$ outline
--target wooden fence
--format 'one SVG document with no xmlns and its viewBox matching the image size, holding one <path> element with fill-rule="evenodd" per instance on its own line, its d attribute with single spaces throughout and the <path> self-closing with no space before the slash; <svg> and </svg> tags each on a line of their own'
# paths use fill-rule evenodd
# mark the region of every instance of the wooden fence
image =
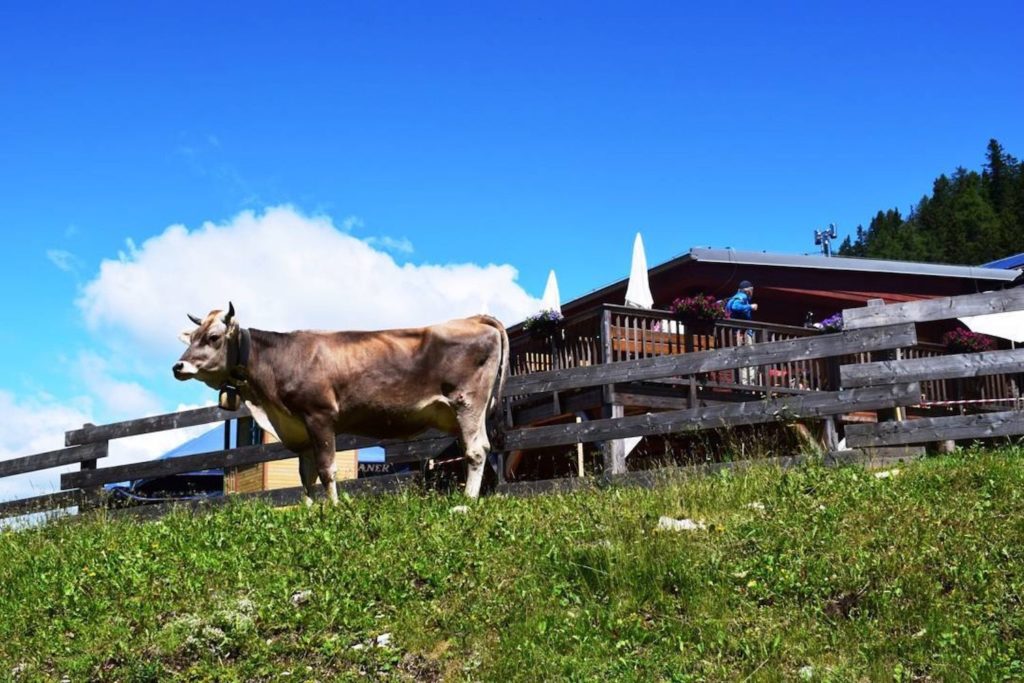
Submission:
<svg viewBox="0 0 1024 683">
<path fill-rule="evenodd" d="M 1024 435 L 1024 404 L 1021 400 L 1021 388 L 1024 377 L 1024 348 L 996 351 L 890 360 L 841 367 L 841 380 L 844 387 L 895 387 L 910 382 L 930 382 L 953 381 L 961 385 L 975 385 L 975 391 L 960 394 L 980 397 L 948 402 L 958 408 L 959 414 L 849 426 L 846 431 L 847 443 L 852 447 L 873 447 Z M 876 325 L 886 326 L 903 321 L 929 322 L 963 317 L 1024 310 L 1024 286 L 1008 290 L 884 306 L 872 306 L 843 312 L 847 330 L 864 330 Z M 965 408 L 972 404 L 993 405 L 997 397 L 1008 410 L 968 413 Z M 993 385 L 992 378 L 1000 378 L 998 385 L 1003 388 L 1002 396 L 984 396 L 984 389 Z"/>
<path fill-rule="evenodd" d="M 1024 367 L 1024 349 L 934 357 L 901 358 L 900 350 L 917 346 L 916 322 L 992 312 L 1024 309 L 1024 288 L 993 293 L 844 311 L 847 327 L 843 332 L 797 337 L 782 334 L 762 343 L 722 346 L 672 355 L 655 354 L 594 364 L 574 364 L 510 377 L 506 385 L 507 400 L 584 389 L 630 391 L 630 387 L 649 382 L 667 382 L 689 400 L 685 408 L 625 416 L 621 413 L 590 421 L 542 426 L 521 426 L 506 432 L 507 451 L 598 442 L 605 448 L 605 473 L 618 475 L 626 471 L 621 442 L 626 438 L 793 420 L 816 419 L 862 411 L 881 411 L 920 404 L 923 386 L 929 382 L 994 376 L 1009 377 L 1009 386 L 1018 386 Z M 0 504 L 0 516 L 95 504 L 104 484 L 218 468 L 233 467 L 294 457 L 280 444 L 245 446 L 177 458 L 97 468 L 109 452 L 109 441 L 152 432 L 226 421 L 248 416 L 247 409 L 231 413 L 214 407 L 99 426 L 89 425 L 66 433 L 66 448 L 0 462 L 0 477 L 79 463 L 79 469 L 60 475 L 61 491 Z M 863 448 L 955 439 L 1024 434 L 1024 412 L 1014 410 L 846 426 L 848 445 Z M 820 390 L 793 394 L 782 391 L 749 392 L 743 401 L 705 404 L 693 400 L 694 378 L 755 366 L 809 367 L 822 361 L 841 362 L 838 386 L 822 383 Z M 454 446 L 454 438 L 434 432 L 412 440 L 383 440 L 341 435 L 336 440 L 337 450 L 382 446 L 388 462 L 421 462 L 437 458 Z M 405 478 L 392 476 L 373 485 L 363 481 L 341 483 L 342 488 L 385 490 L 403 483 Z M 298 500 L 295 492 L 283 498 L 278 494 L 259 494 L 274 500 Z M 649 341 L 640 337 L 641 348 Z"/>
</svg>

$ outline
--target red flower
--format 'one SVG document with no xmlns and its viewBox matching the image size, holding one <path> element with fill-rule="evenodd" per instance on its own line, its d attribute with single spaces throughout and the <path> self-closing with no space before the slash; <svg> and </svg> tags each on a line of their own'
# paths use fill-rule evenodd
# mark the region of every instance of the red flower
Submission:
<svg viewBox="0 0 1024 683">
<path fill-rule="evenodd" d="M 964 328 L 957 328 L 943 335 L 942 341 L 950 351 L 965 353 L 969 353 L 994 350 L 996 346 L 995 341 L 989 336 L 973 332 Z"/>
</svg>

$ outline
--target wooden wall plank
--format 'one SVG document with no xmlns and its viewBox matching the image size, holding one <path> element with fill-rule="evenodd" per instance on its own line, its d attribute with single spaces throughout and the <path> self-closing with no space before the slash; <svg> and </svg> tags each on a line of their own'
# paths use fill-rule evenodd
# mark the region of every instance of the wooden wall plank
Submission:
<svg viewBox="0 0 1024 683">
<path fill-rule="evenodd" d="M 846 388 L 902 382 L 949 379 L 1004 374 L 1024 373 L 1024 348 L 1020 349 L 961 354 L 848 365 L 841 366 L 842 387 Z"/>
<path fill-rule="evenodd" d="M 902 422 L 890 422 L 874 424 L 848 425 L 846 429 L 847 444 L 852 447 L 870 447 L 931 442 L 936 441 L 1000 437 L 1024 434 L 1024 411 L 1003 411 L 986 413 L 915 419 Z"/>
<path fill-rule="evenodd" d="M 278 443 L 237 448 L 227 451 L 214 451 L 164 460 L 144 462 L 63 474 L 61 478 L 63 488 L 81 488 L 147 477 L 164 476 L 221 467 L 234 467 L 291 458 L 296 455 Z M 409 441 L 397 440 L 384 440 L 340 434 L 336 439 L 336 450 L 350 450 L 378 445 L 388 448 L 399 444 L 409 455 L 409 459 L 424 459 L 422 453 L 435 451 L 442 441 L 446 446 L 454 442 L 453 437 L 439 436 L 440 432 L 433 430 L 421 438 Z"/>
<path fill-rule="evenodd" d="M 36 471 L 73 463 L 87 461 L 106 456 L 106 442 L 87 444 L 8 460 L 0 461 L 0 477 L 5 477 L 23 473 Z"/>
<path fill-rule="evenodd" d="M 302 487 L 294 487 L 217 497 L 208 499 L 148 505 L 109 510 L 110 514 L 116 516 L 128 516 L 139 519 L 152 519 L 161 517 L 176 509 L 190 510 L 194 512 L 214 510 L 227 505 L 235 504 L 248 500 L 261 500 L 275 506 L 298 505 L 302 503 Z M 419 472 L 397 474 L 342 481 L 337 482 L 338 492 L 357 496 L 378 495 L 395 492 L 418 484 L 423 477 Z"/>
<path fill-rule="evenodd" d="M 910 405 L 920 400 L 920 386 L 916 383 L 863 388 L 833 392 L 816 392 L 797 396 L 731 404 L 723 404 L 651 414 L 521 429 L 508 432 L 506 436 L 506 449 L 511 450 L 563 445 L 637 436 L 643 436 L 813 417 L 863 410 L 873 410 L 901 405 Z"/>
<path fill-rule="evenodd" d="M 217 407 L 208 407 L 102 425 L 90 426 L 66 432 L 65 437 L 65 445 L 70 446 L 180 428 L 218 422 L 251 416 L 244 404 L 239 411 L 227 411 Z"/>
<path fill-rule="evenodd" d="M 83 499 L 83 492 L 78 490 L 62 491 L 0 503 L 0 518 L 17 516 L 34 513 L 61 509 L 78 505 Z"/>
<path fill-rule="evenodd" d="M 887 325 L 911 322 L 923 322 L 1020 310 L 1024 310 L 1024 287 L 974 294 L 948 297 L 879 306 L 870 306 L 843 310 L 843 322 L 845 330 L 856 330 Z"/>
<path fill-rule="evenodd" d="M 564 494 L 610 486 L 620 487 L 655 488 L 697 476 L 712 475 L 722 471 L 742 471 L 757 467 L 777 467 L 781 469 L 789 469 L 811 462 L 819 462 L 819 456 L 797 455 L 746 460 L 709 463 L 685 466 L 676 466 L 597 477 L 577 477 L 505 483 L 497 487 L 496 493 L 518 497 L 553 494 Z M 836 467 L 850 465 L 869 467 L 887 466 L 921 457 L 924 452 L 921 448 L 898 449 L 846 450 L 827 453 L 820 461 L 825 467 Z"/>
<path fill-rule="evenodd" d="M 157 477 L 223 467 L 234 467 L 295 457 L 293 453 L 285 448 L 281 443 L 250 446 L 227 451 L 219 450 L 175 458 L 129 464 L 92 470 L 65 473 L 61 477 L 62 488 L 80 488 L 149 477 Z"/>
</svg>

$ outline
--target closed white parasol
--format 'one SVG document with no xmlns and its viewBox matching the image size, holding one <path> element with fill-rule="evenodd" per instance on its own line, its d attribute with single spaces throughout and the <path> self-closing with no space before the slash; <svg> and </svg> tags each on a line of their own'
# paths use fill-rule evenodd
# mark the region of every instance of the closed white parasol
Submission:
<svg viewBox="0 0 1024 683">
<path fill-rule="evenodd" d="M 542 309 L 547 310 L 553 310 L 561 313 L 560 304 L 560 298 L 557 281 L 554 270 L 550 270 L 542 299 Z"/>
<path fill-rule="evenodd" d="M 647 262 L 641 235 L 638 231 L 634 240 L 631 269 L 624 303 L 628 306 L 649 309 L 653 307 L 653 298 L 650 287 L 648 275 Z"/>
</svg>

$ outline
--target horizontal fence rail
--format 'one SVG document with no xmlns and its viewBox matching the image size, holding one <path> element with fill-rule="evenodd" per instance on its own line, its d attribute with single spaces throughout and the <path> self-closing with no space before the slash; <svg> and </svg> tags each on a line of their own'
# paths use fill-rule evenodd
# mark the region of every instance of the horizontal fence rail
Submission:
<svg viewBox="0 0 1024 683">
<path fill-rule="evenodd" d="M 516 430 L 506 434 L 506 447 L 510 450 L 574 444 L 584 442 L 603 441 L 634 436 L 646 436 L 814 417 L 819 417 L 860 410 L 874 410 L 912 404 L 920 398 L 920 386 L 916 383 L 829 392 L 823 392 L 759 401 L 715 405 L 689 410 L 680 410 Z"/>
<path fill-rule="evenodd" d="M 124 516 L 140 519 L 158 518 L 177 508 L 183 508 L 195 511 L 215 509 L 246 500 L 261 500 L 273 506 L 300 505 L 304 495 L 302 487 L 289 487 L 280 489 L 237 494 L 216 498 L 206 498 L 198 500 L 170 502 L 136 507 L 115 509 L 110 512 L 115 516 Z M 393 493 L 406 489 L 422 480 L 422 474 L 418 472 L 410 472 L 360 479 L 345 480 L 337 482 L 338 493 L 343 495 L 368 496 Z"/>
<path fill-rule="evenodd" d="M 558 391 L 621 382 L 651 380 L 772 363 L 825 358 L 845 354 L 894 349 L 915 344 L 917 339 L 913 324 L 904 324 L 891 327 L 833 334 L 696 352 L 672 356 L 662 356 L 587 367 L 551 371 L 508 378 L 506 385 L 506 395 L 520 395 Z"/>
<path fill-rule="evenodd" d="M 159 477 L 223 467 L 236 467 L 293 458 L 297 455 L 279 443 L 274 443 L 213 451 L 163 460 L 128 464 L 92 470 L 65 473 L 61 477 L 62 488 L 81 488 L 138 479 Z M 336 437 L 335 450 L 348 450 L 378 446 L 390 448 L 389 443 L 393 443 L 412 458 L 421 459 L 423 454 L 442 451 L 455 442 L 453 438 L 430 436 L 411 441 L 384 440 L 346 435 Z M 390 462 L 403 462 L 400 457 Z"/>
<path fill-rule="evenodd" d="M 925 322 L 1006 312 L 1024 309 L 1024 286 L 1016 288 L 985 293 L 940 298 L 928 300 L 849 309 L 843 310 L 843 321 L 844 329 L 851 330 L 910 322 Z"/>
<path fill-rule="evenodd" d="M 52 511 L 77 506 L 86 500 L 86 494 L 78 489 L 68 491 L 61 491 L 25 498 L 8 501 L 0 503 L 0 518 L 18 516 L 31 513 Z"/>
<path fill-rule="evenodd" d="M 65 436 L 65 445 L 70 446 L 131 436 L 225 421 L 250 416 L 248 408 L 243 405 L 238 411 L 228 411 L 215 406 L 184 411 L 98 426 L 89 426 L 67 432 Z"/>
<path fill-rule="evenodd" d="M 8 460 L 0 461 L 0 478 L 24 473 L 37 471 L 70 464 L 99 459 L 107 456 L 107 442 L 87 444 Z"/>
<path fill-rule="evenodd" d="M 851 425 L 846 428 L 847 445 L 859 448 L 951 440 L 980 439 L 1011 436 L 1024 434 L 1024 411 L 1014 410 L 999 412 L 926 418 L 897 422 L 888 422 L 876 424 Z"/>
<path fill-rule="evenodd" d="M 963 378 L 1024 372 L 1024 349 L 1007 350 L 910 359 L 895 361 L 885 361 L 842 366 L 840 370 L 843 386 L 847 388 L 901 382 Z"/>
</svg>

